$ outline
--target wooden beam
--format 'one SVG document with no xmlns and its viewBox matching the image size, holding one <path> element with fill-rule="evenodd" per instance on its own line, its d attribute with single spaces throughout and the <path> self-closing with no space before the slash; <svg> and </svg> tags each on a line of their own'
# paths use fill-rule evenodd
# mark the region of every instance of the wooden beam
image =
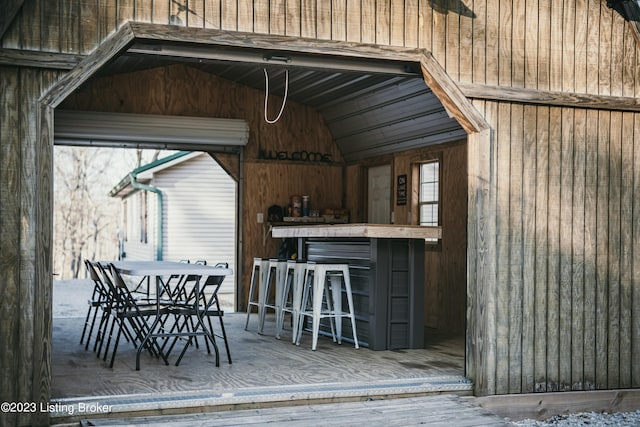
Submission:
<svg viewBox="0 0 640 427">
<path fill-rule="evenodd" d="M 424 79 L 429 87 L 442 103 L 450 115 L 456 119 L 466 132 L 470 134 L 480 132 L 490 128 L 483 116 L 479 113 L 446 72 L 435 59 L 429 51 L 423 50 L 420 62 Z"/>
<path fill-rule="evenodd" d="M 239 182 L 240 178 L 240 157 L 238 152 L 233 153 L 215 152 L 208 151 L 208 153 L 220 166 L 234 181 Z"/>
<path fill-rule="evenodd" d="M 130 27 L 137 41 L 149 40 L 154 42 L 163 41 L 167 42 L 245 48 L 291 52 L 340 57 L 397 61 L 418 62 L 423 53 L 422 49 L 357 43 L 275 35 L 239 32 L 155 24 L 136 22 L 130 22 Z"/>
<path fill-rule="evenodd" d="M 532 89 L 498 86 L 475 84 L 459 83 L 458 86 L 463 94 L 468 98 L 501 101 L 550 106 L 618 111 L 640 112 L 640 98 L 595 95 L 553 91 L 536 90 Z"/>
<path fill-rule="evenodd" d="M 495 348 L 495 297 L 496 293 L 495 262 L 491 262 L 496 253 L 495 224 L 495 202 L 491 200 L 495 195 L 492 169 L 491 148 L 493 144 L 493 132 L 490 128 L 479 132 L 470 134 L 467 139 L 468 149 L 467 161 L 468 169 L 467 268 L 467 318 L 465 374 L 474 381 L 475 396 L 494 395 L 496 378 L 495 353 L 490 349 Z"/>
<path fill-rule="evenodd" d="M 640 390 L 625 390 L 580 391 L 576 392 L 562 392 L 500 395 L 469 398 L 490 412 L 515 421 L 525 419 L 525 418 L 543 420 L 553 416 L 581 412 L 631 412 L 640 407 Z"/>
<path fill-rule="evenodd" d="M 65 54 L 59 53 L 36 51 L 28 51 L 24 50 L 0 48 L 0 65 L 23 67 L 64 70 L 71 70 L 86 57 L 83 55 Z"/>
<path fill-rule="evenodd" d="M 115 33 L 108 38 L 94 50 L 91 54 L 87 56 L 74 68 L 55 84 L 47 94 L 42 98 L 43 103 L 54 108 L 58 105 L 71 93 L 97 72 L 100 68 L 126 50 L 134 40 L 134 36 L 129 23 L 126 23 Z"/>
<path fill-rule="evenodd" d="M 22 6 L 25 0 L 5 0 L 0 2 L 0 39 L 1 41 L 6 31 L 10 26 L 18 12 Z"/>
</svg>

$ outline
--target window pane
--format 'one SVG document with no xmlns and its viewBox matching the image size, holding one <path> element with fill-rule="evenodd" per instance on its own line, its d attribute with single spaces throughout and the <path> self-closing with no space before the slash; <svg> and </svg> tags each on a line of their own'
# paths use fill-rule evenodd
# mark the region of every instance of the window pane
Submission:
<svg viewBox="0 0 640 427">
<path fill-rule="evenodd" d="M 421 225 L 438 225 L 438 205 L 432 204 L 425 204 L 420 207 L 420 211 Z"/>
<path fill-rule="evenodd" d="M 439 226 L 439 200 L 440 196 L 439 191 L 439 161 L 431 161 L 431 162 L 420 164 L 419 208 L 419 224 L 423 226 Z M 429 242 L 436 243 L 439 239 L 425 239 Z"/>
<path fill-rule="evenodd" d="M 430 163 L 425 163 L 421 165 L 421 177 L 422 182 L 437 182 L 439 174 L 439 166 L 438 162 L 428 162 Z"/>
<path fill-rule="evenodd" d="M 423 184 L 421 187 L 420 202 L 427 202 L 438 201 L 438 187 L 437 183 L 429 183 L 427 184 Z"/>
</svg>

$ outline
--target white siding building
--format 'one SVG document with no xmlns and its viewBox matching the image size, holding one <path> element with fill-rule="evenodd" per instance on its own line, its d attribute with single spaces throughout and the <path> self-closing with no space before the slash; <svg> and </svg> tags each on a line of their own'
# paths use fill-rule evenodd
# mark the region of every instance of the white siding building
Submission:
<svg viewBox="0 0 640 427">
<path fill-rule="evenodd" d="M 225 261 L 235 272 L 236 256 L 236 183 L 209 154 L 197 152 L 179 152 L 131 171 L 109 194 L 121 198 L 123 206 L 121 224 L 121 258 L 129 260 L 153 260 L 160 259 L 173 261 L 188 260 L 192 263 L 204 259 L 209 265 Z M 234 293 L 235 276 L 231 275 L 225 279 L 221 293 Z M 160 215 L 162 224 L 159 228 L 157 219 Z"/>
</svg>

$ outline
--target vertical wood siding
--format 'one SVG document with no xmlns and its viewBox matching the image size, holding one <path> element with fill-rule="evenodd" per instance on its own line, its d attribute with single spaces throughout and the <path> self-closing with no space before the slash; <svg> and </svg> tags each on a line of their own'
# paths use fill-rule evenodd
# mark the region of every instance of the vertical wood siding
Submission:
<svg viewBox="0 0 640 427">
<path fill-rule="evenodd" d="M 19 309 L 21 283 L 20 278 L 20 248 L 15 247 L 20 241 L 21 232 L 20 227 L 20 199 L 9 196 L 13 194 L 20 194 L 22 182 L 19 178 L 21 165 L 19 138 L 19 126 L 17 122 L 17 110 L 3 108 L 0 113 L 0 135 L 2 144 L 0 146 L 0 178 L 2 182 L 0 189 L 1 204 L 0 209 L 0 231 L 2 235 L 0 242 L 0 279 L 3 285 L 3 297 L 0 301 L 0 315 L 3 320 L 0 324 L 0 338 L 7 348 L 13 350 L 0 353 L 0 364 L 3 368 L 2 375 L 8 379 L 3 381 L 2 396 L 4 401 L 5 396 L 10 399 L 16 396 L 27 398 L 31 396 L 25 394 L 26 384 L 18 384 L 20 378 L 12 378 L 11 375 L 23 355 L 19 354 L 20 342 L 19 330 L 20 322 Z M 18 91 L 19 73 L 16 69 L 3 67 L 0 71 L 0 95 L 3 105 L 16 105 L 20 95 Z M 31 356 L 31 349 L 27 349 L 24 356 Z M 35 285 L 24 280 L 24 286 Z"/>
<path fill-rule="evenodd" d="M 637 238 L 637 183 L 640 176 L 637 154 L 640 137 L 638 133 L 639 114 L 588 111 L 568 108 L 524 107 L 528 120 L 506 120 L 507 117 L 520 117 L 522 107 L 499 103 L 492 106 L 487 103 L 485 110 L 499 113 L 485 114 L 495 128 L 496 234 L 495 356 L 489 343 L 487 367 L 495 368 L 495 390 L 487 389 L 491 393 L 521 393 L 541 391 L 585 390 L 639 387 L 637 366 L 640 362 L 640 346 L 637 337 L 640 314 L 634 308 L 640 292 L 636 261 L 640 248 Z"/>
<path fill-rule="evenodd" d="M 49 87 L 57 77 L 57 73 L 18 69 L 13 67 L 0 67 L 0 102 L 9 108 L 2 108 L 0 118 L 0 280 L 2 291 L 0 306 L 0 339 L 5 349 L 0 357 L 0 400 L 5 401 L 44 402 L 49 401 L 51 354 L 51 275 L 52 147 L 39 142 L 39 135 L 49 133 L 52 117 L 50 111 L 41 111 L 37 100 L 42 94 L 43 89 Z M 27 425 L 47 422 L 46 414 L 37 414 L 32 418 L 25 413 L 3 415 L 8 423 Z"/>
<path fill-rule="evenodd" d="M 448 2 L 433 2 L 426 0 L 216 0 L 182 0 L 177 2 L 170 0 L 40 0 L 26 3 L 1 41 L 2 47 L 70 53 L 88 53 L 127 20 L 135 21 L 304 37 L 331 40 L 426 48 L 454 79 L 467 82 L 606 95 L 633 96 L 638 76 L 637 56 L 638 50 L 631 30 L 620 16 L 603 2 L 592 0 L 528 0 L 521 2 L 498 0 L 461 1 L 457 7 Z"/>
</svg>

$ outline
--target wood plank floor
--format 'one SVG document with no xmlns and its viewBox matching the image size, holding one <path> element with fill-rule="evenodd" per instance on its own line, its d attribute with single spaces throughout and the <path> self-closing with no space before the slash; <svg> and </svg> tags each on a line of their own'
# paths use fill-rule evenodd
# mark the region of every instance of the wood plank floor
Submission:
<svg viewBox="0 0 640 427">
<path fill-rule="evenodd" d="M 317 351 L 310 351 L 310 335 L 305 333 L 300 346 L 292 345 L 289 333 L 280 340 L 274 339 L 272 322 L 266 322 L 265 335 L 243 330 L 245 316 L 242 312 L 225 315 L 225 323 L 230 343 L 232 365 L 227 362 L 222 340 L 218 340 L 221 353 L 220 367 L 216 367 L 214 356 L 207 353 L 203 346 L 190 348 L 179 366 L 173 366 L 178 352 L 171 353 L 169 366 L 147 354 L 142 354 L 140 371 L 135 371 L 135 349 L 129 344 L 124 342 L 120 345 L 113 369 L 108 368 L 108 363 L 96 358 L 96 354 L 79 344 L 83 318 L 54 319 L 53 336 L 53 364 L 52 397 L 57 398 L 104 395 L 118 395 L 159 391 L 185 391 L 273 386 L 354 382 L 367 382 L 392 379 L 413 380 L 428 377 L 455 377 L 462 380 L 464 356 L 457 340 L 448 338 L 434 339 L 425 350 L 372 351 L 366 348 L 355 349 L 351 343 L 337 345 L 328 338 L 320 337 Z"/>
<path fill-rule="evenodd" d="M 113 369 L 78 342 L 84 321 L 82 311 L 65 306 L 53 320 L 52 403 L 63 407 L 62 412 L 53 414 L 53 420 L 78 419 L 77 408 L 80 403 L 97 403 L 109 406 L 114 415 L 149 415 L 242 409 L 252 409 L 276 406 L 386 399 L 390 397 L 409 397 L 447 393 L 470 396 L 473 385 L 463 377 L 464 355 L 463 337 L 427 336 L 425 349 L 412 350 L 374 351 L 364 348 L 356 349 L 349 343 L 335 344 L 329 338 L 321 337 L 316 351 L 310 351 L 310 334 L 304 334 L 300 347 L 290 343 L 290 330 L 286 331 L 281 340 L 274 339 L 274 318 L 269 318 L 263 335 L 256 334 L 257 314 L 252 315 L 249 330 L 244 331 L 245 313 L 225 313 L 224 319 L 231 348 L 232 364 L 227 362 L 222 340 L 218 340 L 221 353 L 220 366 L 215 367 L 215 358 L 203 347 L 190 347 L 179 366 L 174 365 L 177 353 L 172 354 L 169 366 L 143 353 L 140 372 L 135 370 L 135 350 L 129 343 L 121 343 Z M 69 418 L 67 408 L 74 408 L 76 415 Z"/>
<path fill-rule="evenodd" d="M 267 408 L 181 415 L 122 418 L 112 419 L 92 419 L 90 426 L 115 426 L 160 425 L 180 427 L 215 426 L 219 427 L 236 426 L 306 426 L 323 427 L 348 426 L 387 427 L 399 426 L 406 427 L 422 425 L 437 426 L 508 426 L 512 424 L 500 417 L 490 413 L 457 395 L 405 398 L 356 402 L 273 408 Z"/>
</svg>

